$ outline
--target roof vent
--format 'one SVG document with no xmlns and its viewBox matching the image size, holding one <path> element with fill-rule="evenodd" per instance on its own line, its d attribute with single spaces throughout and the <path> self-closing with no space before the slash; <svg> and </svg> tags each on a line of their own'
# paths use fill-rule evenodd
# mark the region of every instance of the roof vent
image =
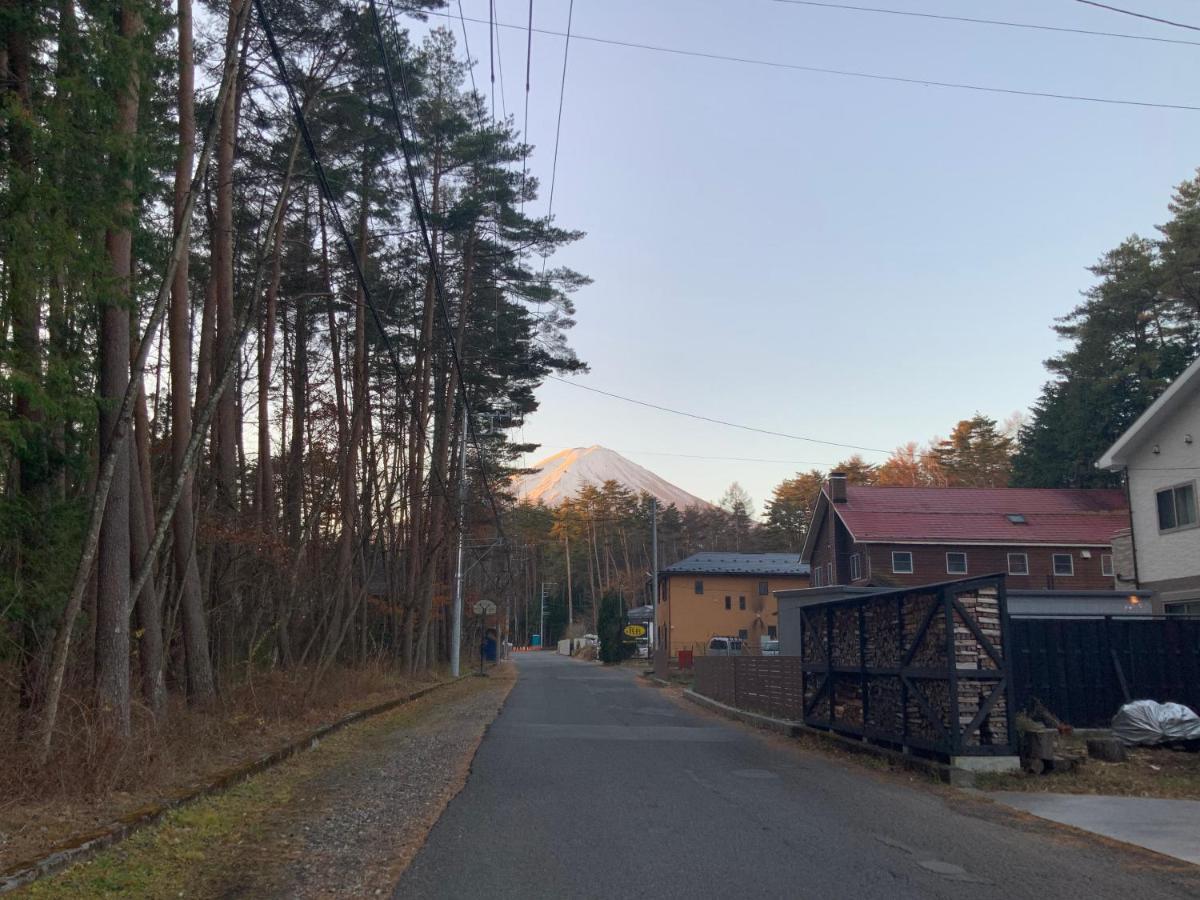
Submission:
<svg viewBox="0 0 1200 900">
<path fill-rule="evenodd" d="M 1026 517 L 1022 514 L 1013 513 L 1005 515 L 1009 522 L 1015 525 L 1022 525 L 1027 524 Z"/>
</svg>

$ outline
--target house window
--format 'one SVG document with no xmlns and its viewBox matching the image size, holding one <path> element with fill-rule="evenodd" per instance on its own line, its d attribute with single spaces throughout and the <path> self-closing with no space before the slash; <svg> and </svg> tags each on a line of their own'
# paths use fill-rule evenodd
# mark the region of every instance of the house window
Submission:
<svg viewBox="0 0 1200 900">
<path fill-rule="evenodd" d="M 834 577 L 833 573 L 834 571 L 832 561 L 826 565 L 825 584 L 830 585 L 834 584 Z"/>
<path fill-rule="evenodd" d="M 1200 601 L 1194 600 L 1165 605 L 1165 611 L 1168 616 L 1200 616 Z"/>
<path fill-rule="evenodd" d="M 1188 483 L 1156 492 L 1159 527 L 1160 531 L 1170 531 L 1193 527 L 1197 524 L 1197 510 L 1194 484 Z"/>
<path fill-rule="evenodd" d="M 769 587 L 767 581 L 760 581 L 758 584 L 758 596 L 767 596 L 769 593 Z"/>
<path fill-rule="evenodd" d="M 861 579 L 861 554 L 856 553 L 851 555 L 850 560 L 850 567 L 851 581 Z"/>
<path fill-rule="evenodd" d="M 767 625 L 767 633 L 768 639 L 772 640 L 777 639 L 778 635 L 778 630 L 777 626 L 773 625 Z"/>
<path fill-rule="evenodd" d="M 1029 575 L 1029 570 L 1028 557 L 1026 553 L 1007 553 L 1007 570 L 1009 575 Z"/>
<path fill-rule="evenodd" d="M 964 552 L 946 552 L 946 572 L 949 574 L 967 574 L 968 570 L 967 563 L 967 554 Z"/>
<path fill-rule="evenodd" d="M 732 597 L 727 595 L 724 600 L 724 605 L 726 610 L 732 610 Z"/>
<path fill-rule="evenodd" d="M 1074 576 L 1073 563 L 1073 556 L 1067 552 L 1061 554 L 1053 554 L 1052 558 L 1053 566 L 1053 571 L 1055 576 Z"/>
<path fill-rule="evenodd" d="M 898 574 L 913 574 L 913 557 L 911 552 L 907 551 L 892 551 L 892 572 Z"/>
<path fill-rule="evenodd" d="M 1115 572 L 1112 554 L 1101 554 L 1101 560 L 1102 574 L 1106 577 L 1113 577 Z"/>
<path fill-rule="evenodd" d="M 739 596 L 739 610 L 746 610 L 746 600 L 745 596 Z"/>
<path fill-rule="evenodd" d="M 704 584 L 703 580 L 696 580 L 694 583 L 694 590 L 695 594 L 699 595 L 703 595 L 704 591 Z"/>
<path fill-rule="evenodd" d="M 739 629 L 738 634 L 738 638 L 742 640 L 748 640 L 748 629 Z"/>
</svg>

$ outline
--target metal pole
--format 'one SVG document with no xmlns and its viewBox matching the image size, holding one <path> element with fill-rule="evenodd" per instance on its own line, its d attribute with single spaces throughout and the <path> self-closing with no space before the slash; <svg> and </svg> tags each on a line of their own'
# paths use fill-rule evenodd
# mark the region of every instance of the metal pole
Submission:
<svg viewBox="0 0 1200 900">
<path fill-rule="evenodd" d="M 651 640 L 649 644 L 651 653 L 657 648 L 659 640 L 657 612 L 659 596 L 657 528 L 657 499 L 651 496 L 652 564 L 652 577 L 653 581 L 652 596 Z"/>
<path fill-rule="evenodd" d="M 542 583 L 541 587 L 539 621 L 540 648 L 544 650 L 546 646 L 546 638 L 544 625 L 545 615 L 546 583 Z"/>
<path fill-rule="evenodd" d="M 466 467 L 467 421 L 467 409 L 462 410 L 462 423 L 460 434 L 457 555 L 453 596 L 451 646 L 451 676 L 457 678 L 460 674 L 461 636 L 463 609 L 464 557 L 465 533 L 465 511 L 468 485 Z"/>
</svg>

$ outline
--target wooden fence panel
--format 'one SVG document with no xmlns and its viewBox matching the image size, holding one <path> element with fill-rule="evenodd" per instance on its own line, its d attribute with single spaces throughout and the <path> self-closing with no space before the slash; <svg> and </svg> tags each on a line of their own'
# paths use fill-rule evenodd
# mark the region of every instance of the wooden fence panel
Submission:
<svg viewBox="0 0 1200 900">
<path fill-rule="evenodd" d="M 1105 727 L 1126 699 L 1148 699 L 1177 702 L 1200 710 L 1200 619 L 1173 617 L 1158 618 L 1137 617 L 1013 619 L 1010 654 L 1013 663 L 1014 701 L 1017 709 L 1029 709 L 1037 699 L 1066 723 L 1079 727 Z"/>
</svg>

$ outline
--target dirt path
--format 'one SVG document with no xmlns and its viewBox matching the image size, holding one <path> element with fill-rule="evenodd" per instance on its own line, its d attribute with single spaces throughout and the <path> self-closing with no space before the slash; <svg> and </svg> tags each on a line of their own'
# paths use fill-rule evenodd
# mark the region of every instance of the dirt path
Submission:
<svg viewBox="0 0 1200 900">
<path fill-rule="evenodd" d="M 30 896 L 67 897 L 87 896 L 240 898 L 283 897 L 359 897 L 388 893 L 447 803 L 463 785 L 481 737 L 503 703 L 516 676 L 512 667 L 506 666 L 487 679 L 467 679 L 387 715 L 339 733 L 315 749 L 216 798 L 196 804 L 91 861 L 29 888 Z"/>
</svg>

